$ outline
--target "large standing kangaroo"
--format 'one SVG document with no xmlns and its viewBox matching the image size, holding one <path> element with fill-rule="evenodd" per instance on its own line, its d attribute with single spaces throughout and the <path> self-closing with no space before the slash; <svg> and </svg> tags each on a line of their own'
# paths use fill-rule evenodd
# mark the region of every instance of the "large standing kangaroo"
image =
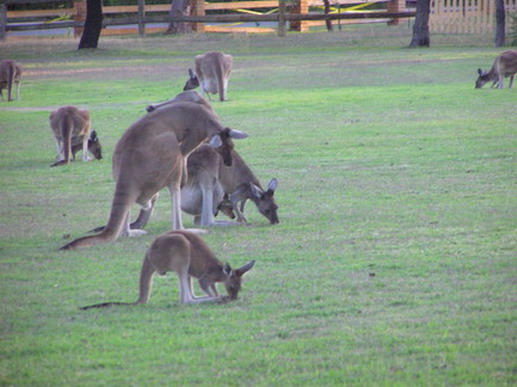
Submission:
<svg viewBox="0 0 517 387">
<path fill-rule="evenodd" d="M 8 101 L 13 101 L 12 94 L 13 87 L 15 83 L 17 84 L 16 95 L 17 101 L 20 97 L 20 84 L 22 72 L 21 66 L 13 60 L 8 59 L 0 61 L 0 98 L 4 100 L 2 92 L 2 89 L 7 89 Z"/>
<path fill-rule="evenodd" d="M 131 206 L 136 203 L 145 208 L 151 207 L 152 201 L 161 189 L 167 187 L 170 191 L 172 203 L 172 229 L 183 229 L 181 217 L 180 188 L 185 168 L 185 158 L 205 140 L 210 139 L 210 144 L 215 147 L 222 147 L 226 164 L 231 164 L 232 138 L 243 138 L 246 134 L 222 126 L 217 116 L 210 110 L 201 104 L 189 102 L 179 102 L 158 109 L 144 116 L 128 128 L 116 145 L 112 161 L 113 176 L 116 182 L 115 191 L 108 222 L 103 231 L 96 235 L 81 237 L 60 248 L 65 250 L 91 246 L 115 240 L 123 232 L 130 236 L 142 234 L 143 230 L 129 230 L 129 214 Z"/>
<path fill-rule="evenodd" d="M 201 94 L 206 93 L 210 99 L 210 93 L 215 94 L 219 93 L 219 97 L 220 101 L 225 101 L 227 92 L 228 84 L 233 63 L 233 56 L 215 51 L 199 55 L 195 57 L 195 73 L 189 68 L 189 78 L 185 85 L 184 90 L 190 90 L 200 86 Z"/>
</svg>

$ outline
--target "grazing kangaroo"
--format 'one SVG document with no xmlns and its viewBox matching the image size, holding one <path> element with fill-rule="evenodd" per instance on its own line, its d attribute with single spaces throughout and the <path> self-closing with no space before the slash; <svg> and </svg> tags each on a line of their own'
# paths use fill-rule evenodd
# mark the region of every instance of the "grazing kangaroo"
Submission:
<svg viewBox="0 0 517 387">
<path fill-rule="evenodd" d="M 100 143 L 99 139 L 95 130 L 93 130 L 90 135 L 87 146 L 89 152 L 93 155 L 95 159 L 100 160 L 102 159 L 102 147 Z M 71 148 L 72 157 L 72 161 L 75 161 L 75 156 L 78 151 L 82 149 L 82 143 L 77 144 L 72 144 L 72 150 Z"/>
<path fill-rule="evenodd" d="M 195 216 L 195 223 L 205 227 L 219 224 L 213 219 L 218 210 L 225 209 L 224 213 L 233 219 L 232 212 L 236 213 L 238 222 L 246 222 L 243 212 L 246 201 L 250 200 L 254 202 L 259 212 L 269 220 L 271 224 L 279 224 L 277 212 L 278 207 L 274 199 L 274 194 L 277 187 L 277 180 L 273 178 L 265 191 L 259 181 L 241 157 L 235 150 L 231 150 L 232 166 L 225 165 L 220 151 L 203 144 L 196 149 L 188 158 L 187 167 L 189 179 L 181 189 L 181 207 L 183 211 Z M 129 227 L 143 229 L 150 219 L 155 203 L 147 208 L 142 208 L 137 220 Z M 229 223 L 218 222 L 223 225 Z M 229 211 L 228 206 L 233 210 Z"/>
<path fill-rule="evenodd" d="M 146 303 L 150 296 L 152 285 L 152 280 L 155 273 L 163 275 L 170 271 L 175 271 L 179 279 L 180 285 L 180 303 L 185 304 L 192 304 L 206 302 L 220 302 L 236 300 L 241 287 L 242 276 L 254 266 L 255 261 L 250 261 L 234 271 L 229 265 L 219 261 L 203 240 L 195 234 L 185 231 L 170 231 L 158 237 L 151 245 L 147 251 L 141 269 L 138 300 L 132 303 L 110 302 L 81 307 L 84 310 L 94 308 L 109 307 L 115 305 L 134 305 Z M 197 278 L 201 288 L 208 296 L 195 297 L 192 289 L 192 277 Z M 224 282 L 228 296 L 219 296 L 216 286 L 216 282 Z"/>
<path fill-rule="evenodd" d="M 75 160 L 74 148 L 82 147 L 82 158 L 85 162 L 91 160 L 88 156 L 89 145 L 91 144 L 93 153 L 96 159 L 102 159 L 101 146 L 95 131 L 90 135 L 91 122 L 88 110 L 81 110 L 73 106 L 64 106 L 51 113 L 49 118 L 51 127 L 56 141 L 58 161 L 51 165 L 51 167 L 70 163 L 72 156 Z"/>
<path fill-rule="evenodd" d="M 504 88 L 504 78 L 509 76 L 510 78 L 509 88 L 512 88 L 515 74 L 517 73 L 517 50 L 510 50 L 504 52 L 496 58 L 489 72 L 478 69 L 478 78 L 476 81 L 476 88 L 482 88 L 487 82 L 493 81 L 492 88 L 497 84 L 498 88 Z"/>
<path fill-rule="evenodd" d="M 13 101 L 12 94 L 13 87 L 16 82 L 17 85 L 16 100 L 20 99 L 20 84 L 21 80 L 22 70 L 21 66 L 13 60 L 7 59 L 0 61 L 0 96 L 3 101 L 4 99 L 1 89 L 7 89 L 8 101 Z"/>
<path fill-rule="evenodd" d="M 238 139 L 248 137 L 245 133 L 223 127 L 214 113 L 201 104 L 188 102 L 178 102 L 149 113 L 129 127 L 115 146 L 112 162 L 113 175 L 116 183 L 109 219 L 105 228 L 98 234 L 77 239 L 60 248 L 65 250 L 91 246 L 113 241 L 122 234 L 132 236 L 141 235 L 144 230 L 130 230 L 129 225 L 129 214 L 131 206 L 136 203 L 146 209 L 151 208 L 156 194 L 166 186 L 170 191 L 172 204 L 172 229 L 182 229 L 180 187 L 181 183 L 184 178 L 185 159 L 195 148 L 209 138 L 211 147 L 221 147 L 225 164 L 231 164 L 231 150 L 233 146 L 232 138 Z"/>
<path fill-rule="evenodd" d="M 195 56 L 195 73 L 189 68 L 189 78 L 184 87 L 184 91 L 193 89 L 199 86 L 202 94 L 206 93 L 210 99 L 210 93 L 215 94 L 219 93 L 219 97 L 220 101 L 225 101 L 226 97 L 229 79 L 233 63 L 233 56 L 215 51 Z"/>
</svg>

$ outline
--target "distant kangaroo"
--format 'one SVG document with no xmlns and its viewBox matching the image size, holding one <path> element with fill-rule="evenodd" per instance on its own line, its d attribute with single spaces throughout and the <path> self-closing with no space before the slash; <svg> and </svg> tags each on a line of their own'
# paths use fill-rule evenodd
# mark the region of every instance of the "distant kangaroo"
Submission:
<svg viewBox="0 0 517 387">
<path fill-rule="evenodd" d="M 115 191 L 108 223 L 101 233 L 77 239 L 60 248 L 65 250 L 91 246 L 113 241 L 122 234 L 132 236 L 146 233 L 142 230 L 129 230 L 129 214 L 131 206 L 136 203 L 145 208 L 150 208 L 158 192 L 167 186 L 171 194 L 172 206 L 172 229 L 183 229 L 181 213 L 180 185 L 184 177 L 185 159 L 195 148 L 209 138 L 211 147 L 220 147 L 226 164 L 230 165 L 232 161 L 230 151 L 233 147 L 232 138 L 246 138 L 245 133 L 223 127 L 214 113 L 201 104 L 189 102 L 178 102 L 156 110 L 146 115 L 129 127 L 115 146 L 112 163 L 113 175 L 116 182 Z"/>
<path fill-rule="evenodd" d="M 184 91 L 193 89 L 199 86 L 202 94 L 206 93 L 210 99 L 210 93 L 215 94 L 219 93 L 219 98 L 221 102 L 226 100 L 228 84 L 233 63 L 233 56 L 215 51 L 199 55 L 195 57 L 195 73 L 189 68 L 189 78 L 184 87 Z"/>
<path fill-rule="evenodd" d="M 481 88 L 487 83 L 493 81 L 492 87 L 497 84 L 500 89 L 504 88 L 504 78 L 509 76 L 510 78 L 509 88 L 512 88 L 515 74 L 517 73 L 517 50 L 510 50 L 504 52 L 496 58 L 489 72 L 478 69 L 478 78 L 476 81 L 476 88 Z"/>
<path fill-rule="evenodd" d="M 16 82 L 17 85 L 16 100 L 20 99 L 20 85 L 22 73 L 22 67 L 13 60 L 7 59 L 0 61 L 0 96 L 3 101 L 4 99 L 1 89 L 7 89 L 8 97 L 8 101 L 13 101 L 12 94 L 13 87 Z"/>
<path fill-rule="evenodd" d="M 102 159 L 102 147 L 100 143 L 99 139 L 95 130 L 93 130 L 90 134 L 87 147 L 89 152 L 93 155 L 95 159 L 100 160 Z M 72 157 L 72 161 L 75 161 L 75 156 L 78 151 L 82 149 L 82 143 L 77 144 L 72 144 L 72 150 L 71 148 Z"/>
<path fill-rule="evenodd" d="M 88 152 L 90 145 L 93 154 L 96 159 L 102 159 L 100 142 L 95 131 L 90 134 L 91 124 L 90 115 L 87 110 L 81 110 L 73 106 L 64 106 L 51 113 L 49 118 L 51 128 L 55 137 L 57 149 L 57 157 L 58 161 L 51 165 L 51 167 L 67 164 L 71 161 L 72 157 L 75 158 L 74 148 L 82 147 L 82 157 L 83 161 L 89 161 Z"/>
<path fill-rule="evenodd" d="M 140 277 L 139 294 L 138 300 L 132 303 L 110 302 L 81 307 L 84 310 L 94 308 L 110 307 L 116 305 L 134 305 L 146 303 L 150 296 L 152 285 L 152 280 L 155 273 L 163 275 L 170 271 L 175 271 L 179 279 L 180 285 L 180 303 L 185 304 L 193 304 L 205 302 L 223 302 L 237 299 L 241 286 L 242 276 L 254 266 L 255 261 L 250 261 L 234 271 L 229 265 L 219 261 L 203 240 L 195 234 L 185 231 L 170 231 L 158 237 L 151 245 L 147 251 L 142 265 Z M 208 296 L 195 297 L 192 289 L 192 277 L 197 278 L 201 288 Z M 224 282 L 228 296 L 219 296 L 216 286 L 216 282 Z"/>
</svg>

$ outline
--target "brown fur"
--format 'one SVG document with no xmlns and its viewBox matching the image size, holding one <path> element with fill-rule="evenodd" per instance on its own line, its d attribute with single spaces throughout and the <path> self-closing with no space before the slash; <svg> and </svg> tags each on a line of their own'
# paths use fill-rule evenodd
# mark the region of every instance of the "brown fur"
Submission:
<svg viewBox="0 0 517 387">
<path fill-rule="evenodd" d="M 13 60 L 8 59 L 0 61 L 0 96 L 3 101 L 4 99 L 1 89 L 7 89 L 8 97 L 7 101 L 13 101 L 12 94 L 13 87 L 16 82 L 17 86 L 16 100 L 20 99 L 20 85 L 22 73 L 23 71 L 20 65 Z"/>
<path fill-rule="evenodd" d="M 134 305 L 148 302 L 152 286 L 152 280 L 155 273 L 163 275 L 171 271 L 176 272 L 180 282 L 180 303 L 185 304 L 208 302 L 221 302 L 237 299 L 241 286 L 242 276 L 253 267 L 255 261 L 251 261 L 238 269 L 232 270 L 230 266 L 219 261 L 203 240 L 195 234 L 185 231 L 170 231 L 158 237 L 151 245 L 145 255 L 140 275 L 139 294 L 137 301 L 130 303 L 111 302 L 92 305 L 80 309 L 84 309 L 107 307 L 115 305 Z M 193 292 L 191 278 L 197 278 L 202 289 L 208 296 L 196 297 Z M 228 296 L 219 296 L 215 285 L 219 282 L 224 283 Z"/>
<path fill-rule="evenodd" d="M 189 71 L 190 77 L 183 90 L 190 90 L 200 86 L 201 92 L 210 96 L 210 93 L 215 94 L 219 94 L 220 101 L 226 101 L 227 87 L 233 64 L 233 57 L 218 51 L 212 51 L 195 57 L 195 75 L 190 68 Z"/>
<path fill-rule="evenodd" d="M 517 73 L 517 50 L 509 50 L 504 52 L 496 58 L 492 67 L 488 72 L 478 69 L 478 78 L 476 81 L 476 88 L 480 88 L 489 82 L 493 82 L 493 86 L 497 84 L 499 88 L 504 88 L 504 77 L 510 77 L 510 81 L 509 88 L 512 88 L 515 74 Z"/>
<path fill-rule="evenodd" d="M 180 186 L 184 169 L 185 158 L 198 146 L 207 139 L 215 140 L 219 139 L 222 148 L 233 147 L 231 139 L 221 134 L 234 132 L 223 127 L 213 112 L 200 104 L 188 102 L 180 102 L 156 110 L 146 115 L 129 127 L 118 142 L 115 148 L 112 161 L 113 176 L 116 182 L 115 191 L 108 223 L 100 234 L 76 239 L 60 249 L 75 249 L 112 241 L 122 234 L 136 235 L 143 232 L 139 231 L 134 232 L 129 229 L 129 212 L 132 205 L 136 203 L 147 209 L 152 206 L 152 200 L 161 189 L 167 187 L 171 193 L 172 205 L 172 229 L 183 229 L 180 211 Z"/>
<path fill-rule="evenodd" d="M 51 113 L 49 118 L 51 128 L 55 138 L 58 150 L 57 155 L 58 161 L 50 166 L 55 166 L 67 164 L 71 161 L 73 153 L 72 147 L 82 146 L 83 154 L 83 161 L 88 161 L 88 143 L 90 139 L 90 135 L 91 123 L 89 111 L 79 109 L 73 106 L 64 106 Z M 96 155 L 97 160 L 101 158 L 100 150 Z"/>
</svg>

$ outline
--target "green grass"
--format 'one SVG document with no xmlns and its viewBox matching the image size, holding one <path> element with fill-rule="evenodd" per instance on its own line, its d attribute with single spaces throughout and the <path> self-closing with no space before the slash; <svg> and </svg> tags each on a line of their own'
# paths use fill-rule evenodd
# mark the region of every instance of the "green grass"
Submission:
<svg viewBox="0 0 517 387">
<path fill-rule="evenodd" d="M 408 50 L 410 30 L 375 26 L 333 33 L 289 35 L 285 40 L 270 36 L 208 36 L 101 39 L 100 50 L 77 52 L 74 40 L 40 39 L 1 43 L 0 49 L 21 62 L 26 70 L 21 102 L 0 103 L 0 385 L 34 386 L 85 385 L 293 385 L 516 385 L 515 285 L 517 240 L 516 133 L 517 90 L 473 89 L 477 67 L 488 68 L 499 51 L 468 37 L 433 37 L 432 49 Z M 166 100 L 181 90 L 194 54 L 219 48 L 235 56 L 228 103 L 213 103 L 224 124 L 251 134 L 236 147 L 264 184 L 276 176 L 280 224 L 271 227 L 250 203 L 246 210 L 250 226 L 211 230 L 205 239 L 220 259 L 236 266 L 254 258 L 258 263 L 246 277 L 239 301 L 224 305 L 180 306 L 176 276 L 157 277 L 149 304 L 83 312 L 78 307 L 105 301 L 132 301 L 136 299 L 139 270 L 146 249 L 156 237 L 170 228 L 170 200 L 164 191 L 145 236 L 72 252 L 58 252 L 59 246 L 106 221 L 112 197 L 111 153 L 122 132 L 143 113 L 146 104 Z M 55 149 L 48 122 L 49 111 L 66 103 L 88 107 L 104 148 L 104 160 L 51 169 Z M 192 219 L 184 215 L 185 226 L 192 227 Z"/>
</svg>

